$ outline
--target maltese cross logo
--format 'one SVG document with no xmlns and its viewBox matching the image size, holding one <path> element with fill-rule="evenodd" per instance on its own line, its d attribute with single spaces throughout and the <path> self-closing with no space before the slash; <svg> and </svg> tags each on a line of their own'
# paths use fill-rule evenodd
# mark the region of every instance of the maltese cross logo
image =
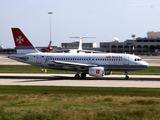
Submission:
<svg viewBox="0 0 160 120">
<path fill-rule="evenodd" d="M 24 38 L 21 37 L 23 36 L 17 36 L 20 37 L 15 39 L 17 39 L 16 42 L 20 42 L 17 44 L 22 44 L 22 40 L 24 43 Z"/>
</svg>

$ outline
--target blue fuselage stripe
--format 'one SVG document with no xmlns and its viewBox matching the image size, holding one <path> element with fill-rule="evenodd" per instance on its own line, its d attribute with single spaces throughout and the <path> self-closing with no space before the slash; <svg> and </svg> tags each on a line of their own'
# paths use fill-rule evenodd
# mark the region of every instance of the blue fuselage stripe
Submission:
<svg viewBox="0 0 160 120">
<path fill-rule="evenodd" d="M 36 49 L 32 46 L 17 46 L 16 49 Z"/>
</svg>

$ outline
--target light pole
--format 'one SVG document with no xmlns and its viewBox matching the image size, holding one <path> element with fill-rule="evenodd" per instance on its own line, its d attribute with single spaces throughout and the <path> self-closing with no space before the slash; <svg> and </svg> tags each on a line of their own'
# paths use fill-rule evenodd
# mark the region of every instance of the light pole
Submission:
<svg viewBox="0 0 160 120">
<path fill-rule="evenodd" d="M 133 54 L 135 54 L 135 47 L 134 42 L 136 35 L 134 34 L 132 35 L 133 41 Z"/>
<path fill-rule="evenodd" d="M 48 13 L 50 16 L 50 42 L 52 40 L 51 31 L 51 18 L 52 12 L 48 12 Z"/>
</svg>

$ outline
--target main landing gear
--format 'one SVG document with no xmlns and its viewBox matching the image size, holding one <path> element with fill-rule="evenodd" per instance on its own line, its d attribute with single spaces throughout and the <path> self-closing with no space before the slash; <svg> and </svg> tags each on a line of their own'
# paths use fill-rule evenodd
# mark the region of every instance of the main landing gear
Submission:
<svg viewBox="0 0 160 120">
<path fill-rule="evenodd" d="M 128 73 L 129 72 L 125 71 L 125 76 L 126 74 L 125 79 L 128 80 L 129 78 Z"/>
<path fill-rule="evenodd" d="M 76 79 L 80 79 L 80 75 L 78 74 L 76 74 L 75 77 Z"/>
<path fill-rule="evenodd" d="M 82 79 L 85 79 L 86 78 L 86 74 L 84 73 L 82 73 L 81 76 Z"/>
<path fill-rule="evenodd" d="M 77 71 L 77 75 L 76 73 L 75 78 L 78 79 L 82 78 L 82 79 L 86 78 L 86 74 L 84 73 L 81 74 L 81 77 Z"/>
</svg>

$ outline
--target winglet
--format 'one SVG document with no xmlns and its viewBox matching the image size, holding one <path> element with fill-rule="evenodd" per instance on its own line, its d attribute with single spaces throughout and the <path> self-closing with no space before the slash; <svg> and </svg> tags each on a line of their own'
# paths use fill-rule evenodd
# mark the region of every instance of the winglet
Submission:
<svg viewBox="0 0 160 120">
<path fill-rule="evenodd" d="M 30 42 L 27 38 L 19 28 L 11 28 L 12 30 L 14 40 L 17 52 L 18 53 L 26 53 L 39 52 Z"/>
</svg>

